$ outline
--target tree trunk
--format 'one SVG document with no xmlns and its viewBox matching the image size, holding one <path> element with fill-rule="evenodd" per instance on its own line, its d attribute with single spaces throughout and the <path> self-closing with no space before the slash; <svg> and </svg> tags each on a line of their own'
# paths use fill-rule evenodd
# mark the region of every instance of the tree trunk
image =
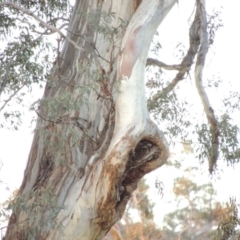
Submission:
<svg viewBox="0 0 240 240">
<path fill-rule="evenodd" d="M 123 1 L 84 0 L 76 2 L 68 30 L 67 36 L 77 44 L 66 40 L 53 68 L 52 74 L 46 86 L 44 95 L 38 110 L 39 117 L 22 185 L 15 203 L 5 239 L 36 239 L 81 240 L 102 239 L 114 223 L 120 219 L 132 192 L 136 189 L 138 181 L 147 173 L 163 165 L 168 157 L 168 146 L 162 133 L 150 119 L 146 105 L 144 82 L 144 73 L 147 56 L 151 40 L 157 28 L 177 0 L 163 0 Z"/>
</svg>

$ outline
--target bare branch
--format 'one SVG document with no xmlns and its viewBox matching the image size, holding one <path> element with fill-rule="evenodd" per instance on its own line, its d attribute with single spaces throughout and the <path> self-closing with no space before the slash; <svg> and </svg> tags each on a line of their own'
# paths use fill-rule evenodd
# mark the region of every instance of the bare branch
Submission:
<svg viewBox="0 0 240 240">
<path fill-rule="evenodd" d="M 207 119 L 210 126 L 211 134 L 211 152 L 209 160 L 209 171 L 211 174 L 216 166 L 216 162 L 218 157 L 219 145 L 219 137 L 218 122 L 215 116 L 213 109 L 210 104 L 208 97 L 204 89 L 202 82 L 202 75 L 209 43 L 208 39 L 207 26 L 207 21 L 205 5 L 205 0 L 196 0 L 196 9 L 195 18 L 193 22 L 189 31 L 189 35 L 190 45 L 188 52 L 182 61 L 180 65 L 168 65 L 160 61 L 153 59 L 148 59 L 147 65 L 154 65 L 169 70 L 179 70 L 174 79 L 170 82 L 168 86 L 159 91 L 152 97 L 151 102 L 156 102 L 160 98 L 167 95 L 171 91 L 172 91 L 177 84 L 183 79 L 185 75 L 189 70 L 193 63 L 195 57 L 197 54 L 197 61 L 195 67 L 195 80 L 197 89 L 202 102 Z"/>
<path fill-rule="evenodd" d="M 167 70 L 179 70 L 177 71 L 181 70 L 182 66 L 180 65 L 168 65 L 158 60 L 152 58 L 148 58 L 147 61 L 146 67 L 147 66 L 157 66 L 161 68 L 163 68 Z"/>
<path fill-rule="evenodd" d="M 200 24 L 196 30 L 198 32 L 201 44 L 197 57 L 197 60 L 195 68 L 195 81 L 198 92 L 202 102 L 207 119 L 210 125 L 211 133 L 211 153 L 209 161 L 209 171 L 211 174 L 216 166 L 216 162 L 218 157 L 219 141 L 219 137 L 218 122 L 215 116 L 213 109 L 210 104 L 208 97 L 204 89 L 202 82 L 202 78 L 203 70 L 205 63 L 206 55 L 208 51 L 209 44 L 208 44 L 207 21 L 206 15 L 205 0 L 196 0 L 197 6 L 196 14 L 197 14 Z"/>
<path fill-rule="evenodd" d="M 0 3 L 0 6 L 6 7 L 7 6 L 14 8 L 22 12 L 23 13 L 28 15 L 32 17 L 36 20 L 44 27 L 51 31 L 53 33 L 57 33 L 62 37 L 66 39 L 68 41 L 77 49 L 83 51 L 83 49 L 78 46 L 77 43 L 72 40 L 60 31 L 61 30 L 53 26 L 48 24 L 43 20 L 37 16 L 32 12 L 31 11 L 16 4 L 12 2 L 6 1 Z"/>
<path fill-rule="evenodd" d="M 56 33 L 50 30 L 49 32 L 49 29 L 45 29 L 45 31 L 41 32 L 36 30 L 32 25 L 33 24 L 31 24 L 27 21 L 23 20 L 19 18 L 16 18 L 16 20 L 18 20 L 23 23 L 28 25 L 28 26 L 32 31 L 32 32 L 42 35 L 50 35 Z M 66 23 L 62 24 L 58 29 L 60 30 L 65 27 L 69 25 Z"/>
<path fill-rule="evenodd" d="M 198 33 L 195 30 L 199 24 L 199 20 L 197 16 L 195 14 L 195 18 L 189 30 L 189 45 L 190 43 L 189 49 L 186 55 L 183 59 L 180 65 L 167 65 L 159 61 L 155 60 L 149 60 L 149 62 L 154 62 L 156 66 L 162 67 L 168 70 L 178 70 L 178 72 L 173 80 L 164 88 L 160 91 L 159 91 L 154 95 L 150 101 L 153 102 L 157 102 L 158 99 L 162 97 L 167 95 L 170 91 L 172 91 L 179 82 L 184 79 L 185 76 L 189 71 L 194 62 L 194 59 L 197 54 L 200 44 Z M 147 65 L 151 65 L 149 64 L 147 63 Z"/>
</svg>

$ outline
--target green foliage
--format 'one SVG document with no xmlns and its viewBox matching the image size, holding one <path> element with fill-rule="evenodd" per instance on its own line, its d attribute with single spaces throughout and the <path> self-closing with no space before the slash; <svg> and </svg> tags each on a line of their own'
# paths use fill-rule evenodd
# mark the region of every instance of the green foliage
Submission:
<svg viewBox="0 0 240 240">
<path fill-rule="evenodd" d="M 8 210 L 6 204 L 7 206 L 7 202 L 3 202 L 3 204 L 1 201 L 0 206 L 0 226 L 4 225 L 4 223 L 5 225 L 7 220 L 8 222 L 10 215 L 10 211 Z M 4 184 L 5 186 L 5 184 L 1 179 L 0 177 L 0 182 L 1 188 Z M 3 165 L 3 164 L 0 159 L 0 172 L 1 174 L 1 169 Z M 9 190 L 8 186 L 6 184 L 5 190 Z M 0 235 L 1 233 L 1 227 L 0 229 Z"/>
<path fill-rule="evenodd" d="M 116 14 L 113 12 L 109 12 L 97 10 L 88 14 L 89 20 L 89 27 L 95 32 L 97 32 L 103 35 L 105 39 L 109 39 L 112 41 L 118 40 L 118 38 L 124 29 L 126 28 L 127 24 L 124 20 L 120 18 L 116 18 Z M 114 28 L 113 25 L 117 25 Z"/>
<path fill-rule="evenodd" d="M 42 87 L 48 81 L 49 86 L 56 87 L 54 79 L 50 79 L 51 68 L 61 49 L 62 39 L 58 39 L 59 46 L 47 36 L 53 33 L 31 16 L 24 14 L 17 9 L 0 7 L 0 38 L 2 45 L 0 49 L 0 59 L 1 63 L 0 70 L 0 111 L 5 120 L 13 128 L 17 130 L 21 122 L 21 113 L 18 109 L 18 105 L 24 105 L 25 95 L 30 92 L 34 86 Z M 205 118 L 199 119 L 201 110 L 195 110 L 189 98 L 180 96 L 185 88 L 177 87 L 165 95 L 164 90 L 171 82 L 166 76 L 166 71 L 150 67 L 147 84 L 149 93 L 148 106 L 150 112 L 164 131 L 170 143 L 183 142 L 190 137 L 196 151 L 196 155 L 201 163 L 211 156 L 211 132 Z M 64 146 L 69 144 L 69 150 L 76 144 L 82 143 L 83 139 L 79 133 L 80 129 L 88 139 L 94 140 L 95 136 L 88 132 L 84 119 L 73 119 L 69 117 L 73 111 L 77 110 L 84 106 L 88 106 L 89 97 L 92 92 L 97 93 L 105 75 L 93 66 L 92 57 L 85 57 L 88 62 L 85 66 L 76 63 L 77 73 L 90 80 L 83 86 L 75 86 L 75 95 L 70 91 L 65 91 L 57 96 L 37 101 L 32 106 L 32 110 L 37 111 L 40 106 L 49 114 L 39 116 L 40 119 L 46 122 L 45 128 L 36 130 L 40 136 L 51 135 L 55 140 L 44 143 L 56 156 L 51 156 L 54 160 L 54 164 L 66 164 L 66 154 Z M 181 232 L 183 239 L 191 239 L 192 233 L 209 225 L 208 232 L 203 236 L 213 236 L 213 228 L 220 217 L 218 211 L 225 215 L 224 208 L 214 200 L 214 191 L 211 183 L 199 185 L 195 182 L 185 177 L 176 178 L 173 191 L 180 207 L 165 217 L 166 226 L 165 231 L 166 236 L 175 237 Z M 24 198 L 18 197 L 9 205 L 9 209 L 16 213 L 23 211 L 29 216 L 29 220 L 34 226 L 28 232 L 28 239 L 35 239 L 42 228 L 61 228 L 57 223 L 56 216 L 64 206 L 58 206 L 57 199 L 52 189 L 40 188 L 31 193 L 31 202 L 26 203 Z M 220 158 L 232 164 L 237 163 L 240 157 L 239 138 L 239 128 L 232 120 L 231 115 L 232 111 L 239 110 L 240 95 L 236 92 L 232 92 L 229 97 L 223 100 L 224 107 L 223 114 L 218 111 L 218 127 L 220 134 Z M 157 236 L 163 235 L 153 221 L 153 209 L 154 205 L 146 194 L 148 187 L 143 180 L 134 196 L 138 204 L 132 199 L 129 203 L 129 209 L 136 209 L 143 223 L 134 223 L 130 216 L 130 210 L 126 213 L 125 220 L 129 222 L 128 230 L 123 233 L 124 239 L 139 239 L 137 232 L 133 232 L 134 228 L 141 230 L 142 235 L 147 237 L 150 229 Z M 105 56 L 101 56 L 97 49 L 93 46 L 93 52 L 97 54 L 97 59 L 101 58 L 111 64 L 113 52 L 128 23 L 117 17 L 115 13 L 97 10 L 86 15 L 89 21 L 89 27 L 92 32 L 97 33 L 113 44 L 110 60 L 106 60 Z M 44 0 L 46 1 L 21 1 L 20 6 L 29 10 L 49 25 L 56 27 L 60 25 L 68 24 L 72 9 L 69 1 Z M 228 208 L 232 209 L 232 216 L 220 225 L 218 231 L 220 240 L 235 233 L 239 222 L 236 206 L 232 200 Z M 217 13 L 209 19 L 210 44 L 213 43 L 216 29 L 222 26 Z M 175 59 L 182 60 L 186 50 L 183 44 L 177 44 Z M 157 56 L 162 49 L 162 45 L 155 39 L 151 52 Z M 208 81 L 206 88 L 219 87 L 220 81 Z M 66 134 L 59 136 L 65 125 L 73 124 Z M 7 216 L 6 209 L 2 208 L 0 215 Z M 0 128 L 7 126 L 5 122 L 0 122 Z M 154 98 L 154 94 L 163 92 L 158 98 Z M 184 201 L 189 203 L 183 207 L 180 206 Z M 19 0 L 11 2 L 19 5 Z M 215 24 L 214 19 L 218 19 L 219 23 Z M 65 83 L 65 78 L 60 81 Z"/>
<path fill-rule="evenodd" d="M 16 7 L 0 7 L 0 42 L 1 40 L 0 57 L 1 64 L 0 69 L 0 111 L 4 119 L 1 120 L 0 128 L 4 127 L 17 129 L 21 123 L 22 111 L 16 110 L 16 106 L 26 106 L 25 95 L 30 93 L 33 87 L 42 87 L 47 80 L 58 50 L 54 45 L 56 46 L 56 42 L 51 41 L 48 35 L 52 33 L 33 17 L 22 12 L 17 7 L 24 8 L 28 11 L 33 13 L 35 16 L 40 18 L 50 26 L 58 27 L 59 25 L 68 23 L 71 12 L 71 7 L 68 1 L 57 1 L 52 0 L 48 1 L 17 1 L 12 1 L 12 4 L 16 4 Z"/>
<path fill-rule="evenodd" d="M 190 121 L 189 117 L 191 106 L 186 99 L 182 100 L 178 95 L 178 86 L 174 90 L 167 94 L 164 93 L 164 89 L 168 86 L 170 82 L 165 79 L 166 76 L 163 70 L 150 67 L 148 70 L 147 74 L 149 78 L 147 81 L 146 85 L 149 91 L 148 108 L 154 119 L 160 126 L 165 126 L 161 128 L 164 132 L 170 143 L 181 142 L 185 139 L 187 139 L 190 134 L 191 125 L 194 123 Z M 154 95 L 159 93 L 163 94 L 159 94 L 159 98 L 154 98 Z"/>
<path fill-rule="evenodd" d="M 198 136 L 199 145 L 198 146 L 196 150 L 197 156 L 197 157 L 202 163 L 205 159 L 209 159 L 211 155 L 211 137 L 210 128 L 208 124 L 207 124 L 204 123 L 199 126 L 200 125 L 196 125 L 196 132 Z"/>
<path fill-rule="evenodd" d="M 213 154 L 212 143 L 212 134 L 203 109 L 198 105 L 197 90 L 196 93 L 196 98 L 188 97 L 187 92 L 192 90 L 186 80 L 182 81 L 169 92 L 168 91 L 168 87 L 172 84 L 168 77 L 169 73 L 163 68 L 149 66 L 147 69 L 147 80 L 146 85 L 148 89 L 148 108 L 151 114 L 164 132 L 169 142 L 174 146 L 174 143 L 179 142 L 184 142 L 190 139 L 196 158 L 201 163 L 210 160 Z M 222 96 L 217 95 L 221 103 L 216 101 L 213 105 L 213 108 L 216 104 L 214 111 L 218 121 L 217 126 L 219 133 L 219 161 L 224 160 L 228 164 L 236 164 L 239 160 L 239 151 L 240 147 L 239 142 L 239 127 L 236 123 L 237 113 L 240 109 L 239 106 L 240 95 L 235 91 L 231 91 L 231 84 L 229 83 L 230 92 Z M 210 92 L 209 99 L 213 101 L 215 94 L 224 88 L 223 83 L 219 77 L 212 76 L 212 78 L 206 80 L 205 89 Z M 161 49 L 155 39 L 155 41 L 152 50 L 154 54 L 161 54 Z M 185 77 L 191 79 L 192 72 L 189 70 L 189 76 Z M 212 32 L 212 42 L 216 33 Z M 181 54 L 180 61 L 185 55 Z M 183 48 L 180 44 L 177 48 Z"/>
<path fill-rule="evenodd" d="M 227 160 L 230 164 L 233 164 L 239 162 L 240 158 L 239 152 L 239 135 L 240 131 L 238 126 L 232 123 L 232 120 L 229 115 L 225 114 L 224 114 L 219 122 L 219 127 L 221 136 L 221 142 L 220 144 L 223 156 L 223 158 Z"/>
<path fill-rule="evenodd" d="M 8 209 L 12 210 L 16 215 L 20 212 L 24 212 L 27 214 L 30 225 L 31 223 L 31 228 L 25 230 L 25 235 L 26 239 L 31 240 L 35 240 L 42 229 L 56 229 L 61 230 L 62 226 L 59 225 L 56 218 L 61 209 L 65 209 L 65 206 L 59 206 L 57 202 L 57 197 L 54 193 L 53 189 L 38 188 L 36 191 L 31 192 L 30 199 L 27 203 L 26 200 L 23 196 L 18 196 L 9 204 Z"/>
<path fill-rule="evenodd" d="M 227 205 L 228 214 L 225 218 L 224 220 L 224 217 L 221 223 L 220 223 L 218 227 L 216 236 L 215 236 L 214 240 L 223 240 L 231 238 L 229 237 L 234 237 L 234 239 L 240 239 L 240 231 L 239 233 L 240 221 L 239 215 L 238 213 L 239 205 L 237 204 L 235 199 L 231 198 L 228 204 Z"/>
<path fill-rule="evenodd" d="M 157 57 L 158 56 L 160 51 L 162 48 L 162 46 L 160 42 L 159 41 L 159 35 L 158 31 L 157 31 L 154 36 L 152 42 L 151 46 L 152 46 L 151 50 L 149 51 L 152 53 Z"/>
<path fill-rule="evenodd" d="M 175 178 L 173 186 L 173 192 L 175 197 L 173 210 L 164 216 L 164 222 L 163 233 L 164 239 L 182 239 L 186 240 L 191 239 L 200 240 L 213 239 L 216 234 L 215 230 L 222 219 L 226 218 L 228 215 L 228 207 L 216 200 L 216 192 L 211 182 L 202 183 L 194 180 L 199 168 L 189 167 L 182 171 L 179 177 Z M 180 171 L 183 167 L 180 163 Z"/>
<path fill-rule="evenodd" d="M 218 10 L 213 10 L 212 14 L 210 15 L 208 15 L 208 25 L 209 41 L 209 45 L 213 45 L 215 38 L 216 33 L 219 29 L 219 28 L 223 27 L 223 23 L 221 17 L 222 12 Z"/>
<path fill-rule="evenodd" d="M 224 106 L 227 110 L 228 113 L 232 113 L 237 110 L 240 110 L 240 103 L 239 105 L 240 99 L 240 93 L 235 91 L 231 91 L 229 94 L 229 96 L 223 100 Z"/>
</svg>

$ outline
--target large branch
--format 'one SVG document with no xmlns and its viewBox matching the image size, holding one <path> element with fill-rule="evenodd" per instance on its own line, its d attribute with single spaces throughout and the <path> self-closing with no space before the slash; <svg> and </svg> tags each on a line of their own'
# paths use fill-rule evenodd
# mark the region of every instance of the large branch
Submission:
<svg viewBox="0 0 240 240">
<path fill-rule="evenodd" d="M 197 57 L 197 60 L 195 70 L 195 81 L 198 92 L 202 102 L 207 119 L 210 126 L 211 134 L 211 152 L 209 158 L 209 171 L 211 174 L 216 166 L 218 156 L 219 142 L 219 137 L 218 122 L 215 115 L 203 86 L 202 81 L 203 70 L 205 63 L 206 56 L 208 51 L 209 43 L 208 44 L 207 22 L 206 13 L 205 0 L 196 0 L 197 5 L 196 14 L 199 24 L 199 26 L 196 26 L 195 32 L 199 37 L 201 44 Z"/>
<path fill-rule="evenodd" d="M 194 59 L 198 52 L 198 51 L 200 44 L 198 35 L 196 35 L 195 30 L 199 23 L 199 20 L 197 16 L 197 12 L 196 12 L 194 21 L 193 22 L 189 30 L 189 49 L 187 53 L 180 64 L 176 65 L 168 65 L 157 60 L 149 59 L 148 58 L 147 65 L 153 65 L 157 66 L 162 67 L 168 70 L 178 70 L 178 72 L 172 81 L 164 88 L 160 91 L 159 91 L 152 97 L 150 101 L 154 103 L 158 103 L 157 102 L 158 99 L 164 97 L 175 88 L 178 83 L 182 80 L 183 80 L 186 74 L 190 69 L 194 62 Z M 151 104 L 149 104 L 153 106 L 156 104 Z"/>
</svg>

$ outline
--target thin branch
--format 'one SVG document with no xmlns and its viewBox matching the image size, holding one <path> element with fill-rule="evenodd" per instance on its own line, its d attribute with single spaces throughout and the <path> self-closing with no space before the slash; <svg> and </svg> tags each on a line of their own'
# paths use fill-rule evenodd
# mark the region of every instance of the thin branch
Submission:
<svg viewBox="0 0 240 240">
<path fill-rule="evenodd" d="M 178 70 L 178 71 L 182 69 L 182 66 L 180 65 L 169 65 L 162 62 L 158 60 L 152 58 L 148 58 L 147 61 L 146 67 L 147 66 L 157 66 L 161 68 L 163 68 L 167 70 Z"/>
<path fill-rule="evenodd" d="M 203 69 L 205 64 L 205 61 L 209 46 L 208 40 L 207 25 L 206 11 L 205 4 L 205 0 L 196 0 L 197 8 L 196 12 L 199 19 L 200 25 L 196 31 L 198 32 L 201 44 L 200 49 L 197 56 L 197 60 L 195 70 L 195 79 L 196 87 L 198 91 L 200 98 L 202 102 L 207 119 L 210 126 L 211 134 L 211 154 L 209 160 L 209 171 L 211 174 L 216 166 L 218 156 L 219 146 L 219 136 L 220 134 L 218 128 L 218 122 L 215 116 L 213 109 L 210 104 L 208 97 L 204 89 L 202 82 Z"/>
<path fill-rule="evenodd" d="M 83 51 L 83 49 L 77 45 L 77 43 L 72 40 L 64 34 L 57 28 L 53 26 L 48 24 L 43 20 L 37 16 L 32 12 L 29 10 L 18 5 L 12 2 L 6 1 L 0 3 L 0 6 L 7 6 L 12 7 L 22 12 L 23 13 L 28 15 L 32 17 L 36 20 L 44 27 L 51 31 L 53 33 L 57 33 L 68 41 L 77 49 L 81 51 Z"/>
<path fill-rule="evenodd" d="M 18 20 L 23 23 L 28 25 L 28 26 L 32 31 L 32 32 L 42 35 L 40 36 L 45 35 L 50 35 L 55 33 L 55 31 L 53 32 L 54 31 L 49 31 L 49 29 L 44 29 L 46 30 L 42 32 L 35 30 L 35 29 L 30 23 L 19 18 L 15 18 Z M 65 27 L 69 25 L 66 23 L 64 24 L 62 24 L 58 29 L 60 30 Z"/>
<path fill-rule="evenodd" d="M 56 22 L 60 20 L 67 22 L 69 22 L 69 19 L 67 18 L 61 17 L 58 17 L 54 18 L 50 18 L 52 19 L 47 22 L 49 24 L 52 22 Z"/>
<path fill-rule="evenodd" d="M 25 86 L 25 84 L 23 85 L 15 91 L 14 90 L 13 94 L 11 94 L 7 100 L 4 100 L 5 103 L 1 106 L 0 111 L 1 112 L 5 107 L 10 100 Z"/>
</svg>

